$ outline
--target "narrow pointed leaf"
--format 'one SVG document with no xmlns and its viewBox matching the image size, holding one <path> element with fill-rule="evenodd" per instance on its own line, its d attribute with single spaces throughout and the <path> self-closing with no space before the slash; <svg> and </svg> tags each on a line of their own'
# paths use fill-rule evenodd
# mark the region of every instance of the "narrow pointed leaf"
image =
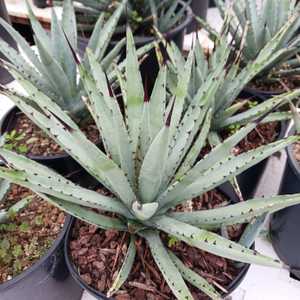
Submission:
<svg viewBox="0 0 300 300">
<path fill-rule="evenodd" d="M 131 238 L 129 246 L 125 257 L 124 258 L 122 266 L 117 276 L 107 294 L 108 297 L 110 297 L 116 292 L 120 289 L 127 279 L 132 269 L 136 254 L 135 240 L 134 236 L 131 236 Z"/>
<path fill-rule="evenodd" d="M 58 92 L 62 95 L 63 100 L 65 100 L 69 101 L 72 97 L 72 88 L 66 74 L 62 68 L 57 61 L 55 61 L 51 55 L 41 42 L 40 40 L 36 39 L 36 44 L 39 50 L 40 57 L 48 71 L 48 73 L 51 79 L 55 84 L 59 90 Z"/>
<path fill-rule="evenodd" d="M 45 49 L 51 49 L 51 44 L 50 39 L 46 32 L 34 14 L 28 0 L 25 0 L 28 12 L 31 25 L 32 28 L 36 37 L 43 45 L 44 48 L 45 46 Z"/>
<path fill-rule="evenodd" d="M 0 173 L 0 177 L 4 178 L 15 183 L 29 188 L 37 192 L 41 192 L 58 197 L 62 198 L 63 200 L 72 202 L 90 207 L 119 213 L 128 215 L 128 211 L 122 204 L 117 202 L 114 198 L 102 195 L 93 191 L 77 186 L 70 181 L 46 167 L 19 155 L 4 149 L 0 149 L 0 154 L 13 169 L 7 169 L 1 166 Z"/>
<path fill-rule="evenodd" d="M 2 62 L 4 63 L 4 67 L 8 69 L 9 73 L 14 68 L 18 68 L 19 72 L 23 73 L 25 78 L 33 83 L 46 94 L 50 96 L 52 95 L 53 96 L 52 90 L 51 90 L 53 85 L 51 81 L 49 82 L 43 79 L 40 75 L 33 67 L 29 65 L 25 59 L 13 48 L 9 45 L 3 40 L 0 39 L 0 51 L 8 60 L 11 64 L 7 62 Z"/>
<path fill-rule="evenodd" d="M 0 22 L 0 24 L 5 28 L 17 43 L 22 50 L 28 58 L 40 73 L 47 77 L 47 71 L 43 65 L 38 58 L 38 57 L 29 45 L 25 38 L 9 24 L 6 22 L 1 17 Z M 16 63 L 15 61 L 12 62 Z"/>
<path fill-rule="evenodd" d="M 151 138 L 153 139 L 158 133 L 163 126 L 164 124 L 164 115 L 166 103 L 166 78 L 167 72 L 166 67 L 161 67 L 160 71 L 156 80 L 155 86 L 154 86 L 149 103 L 150 107 L 150 130 Z"/>
<path fill-rule="evenodd" d="M 9 181 L 2 179 L 0 179 L 0 203 L 1 203 L 7 194 L 10 189 L 10 185 L 11 185 Z"/>
<path fill-rule="evenodd" d="M 189 172 L 185 176 L 178 184 L 175 183 L 158 201 L 161 205 L 165 206 L 165 209 L 183 202 L 198 196 L 218 186 L 223 183 L 232 179 L 250 167 L 260 162 L 274 153 L 299 140 L 299 137 L 292 136 L 290 137 L 270 144 L 242 154 L 238 156 L 231 155 L 221 160 L 213 165 L 202 174 L 201 169 L 197 168 L 198 164 Z"/>
<path fill-rule="evenodd" d="M 139 178 L 139 191 L 142 198 L 143 202 L 151 202 L 154 200 L 158 193 L 165 174 L 164 175 L 165 170 L 169 147 L 169 127 L 165 125 L 161 130 L 156 137 L 150 147 L 144 159 L 143 163 L 141 167 Z"/>
<path fill-rule="evenodd" d="M 223 207 L 210 210 L 201 211 L 186 213 L 171 213 L 170 215 L 180 221 L 204 228 L 212 229 L 221 227 L 221 225 L 230 225 L 246 223 L 250 222 L 254 218 L 264 215 L 266 213 L 273 213 L 284 208 L 295 205 L 300 203 L 300 197 L 299 193 L 294 195 L 278 196 L 274 197 L 253 199 L 251 200 Z"/>
<path fill-rule="evenodd" d="M 70 82 L 71 88 L 75 95 L 76 88 L 77 72 L 76 67 L 76 63 L 73 56 L 69 45 L 65 35 L 54 10 L 52 10 L 51 32 L 52 52 L 54 57 L 59 64 L 62 68 L 66 75 L 69 82 Z"/>
<path fill-rule="evenodd" d="M 281 267 L 281 263 L 277 260 L 260 254 L 256 251 L 244 247 L 234 242 L 224 238 L 214 233 L 204 230 L 176 220 L 169 217 L 160 217 L 153 221 L 157 229 L 161 230 L 171 235 L 188 244 L 201 250 L 209 252 L 216 255 L 240 262 L 251 263 L 273 267 Z"/>
<path fill-rule="evenodd" d="M 162 274 L 168 285 L 178 300 L 194 300 L 180 273 L 176 267 L 171 259 L 160 238 L 157 232 L 153 231 L 148 231 L 142 234 L 146 239 L 149 245 L 152 255 Z"/>
<path fill-rule="evenodd" d="M 77 49 L 77 26 L 74 8 L 73 6 L 73 2 L 70 0 L 64 0 L 63 2 L 63 6 L 62 25 L 63 29 L 70 42 L 70 43 L 74 49 Z"/>
<path fill-rule="evenodd" d="M 185 173 L 191 169 L 197 160 L 202 149 L 205 145 L 209 131 L 211 126 L 212 114 L 212 109 L 210 109 L 207 114 L 201 130 L 195 142 L 192 146 L 184 160 L 179 169 L 176 173 L 175 180 L 182 177 Z"/>
<path fill-rule="evenodd" d="M 249 224 L 246 227 L 242 235 L 239 240 L 239 244 L 240 244 L 246 247 L 250 248 L 253 244 L 261 231 L 266 220 L 267 214 L 264 214 L 251 220 Z"/>
<path fill-rule="evenodd" d="M 126 85 L 126 105 L 127 119 L 129 131 L 132 141 L 133 151 L 136 152 L 139 134 L 141 123 L 141 118 L 144 99 L 144 91 L 142 79 L 139 70 L 139 66 L 137 54 L 135 49 L 133 36 L 131 31 L 128 27 L 127 32 L 127 47 L 126 70 L 126 74 L 127 78 Z"/>
<path fill-rule="evenodd" d="M 184 265 L 180 260 L 172 251 L 168 251 L 168 253 L 175 266 L 176 266 L 179 271 L 184 279 L 197 288 L 203 292 L 212 299 L 215 300 L 220 300 L 221 296 L 209 282 L 204 278 L 197 273 L 192 270 Z"/>
<path fill-rule="evenodd" d="M 120 17 L 124 9 L 127 2 L 127 0 L 122 0 L 121 4 L 119 6 L 114 12 L 112 15 L 104 25 L 101 31 L 101 35 L 98 38 L 98 40 L 95 49 L 95 54 L 98 60 L 101 61 L 104 56 L 107 50 L 107 48 L 114 33 Z"/>
<path fill-rule="evenodd" d="M 118 219 L 106 216 L 95 212 L 85 207 L 62 200 L 58 198 L 41 193 L 38 194 L 47 201 L 56 206 L 62 210 L 70 214 L 76 218 L 85 222 L 95 225 L 100 228 L 104 230 L 112 230 L 110 229 L 121 231 L 127 231 L 126 225 Z"/>
</svg>

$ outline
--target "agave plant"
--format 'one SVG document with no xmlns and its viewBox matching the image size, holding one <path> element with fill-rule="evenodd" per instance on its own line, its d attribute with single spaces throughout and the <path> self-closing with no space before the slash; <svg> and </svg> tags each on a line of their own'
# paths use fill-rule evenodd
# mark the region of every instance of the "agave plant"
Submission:
<svg viewBox="0 0 300 300">
<path fill-rule="evenodd" d="M 76 63 L 73 56 L 71 48 L 76 52 L 80 52 L 77 48 L 77 32 L 74 8 L 71 0 L 64 1 L 63 13 L 61 22 L 59 22 L 54 9 L 52 13 L 51 33 L 50 34 L 44 30 L 34 15 L 30 6 L 27 2 L 30 19 L 38 52 L 37 56 L 35 52 L 21 35 L 10 25 L 0 18 L 0 23 L 8 32 L 17 43 L 22 50 L 22 56 L 14 49 L 7 44 L 4 40 L 0 40 L 0 51 L 5 55 L 12 66 L 23 73 L 25 77 L 29 80 L 41 91 L 52 98 L 63 110 L 67 111 L 72 118 L 78 122 L 82 121 L 87 115 L 87 111 L 85 106 L 81 99 L 84 92 L 81 81 L 78 80 Z M 107 21 L 103 13 L 99 18 L 92 35 L 89 41 L 88 46 L 95 54 L 98 61 L 101 62 L 103 68 L 109 75 L 113 63 L 120 53 L 120 51 L 125 44 L 125 38 L 116 44 L 114 48 L 107 52 L 109 44 L 127 0 L 122 0 L 119 6 Z M 142 56 L 151 45 L 139 50 Z"/>
<path fill-rule="evenodd" d="M 187 5 L 181 5 L 181 1 L 177 0 L 166 0 L 162 1 L 154 0 L 147 1 L 143 0 L 129 0 L 127 4 L 126 10 L 121 18 L 125 23 L 129 21 L 132 27 L 137 30 L 141 27 L 148 28 L 148 32 L 153 25 L 161 32 L 166 32 L 176 25 L 184 18 L 186 11 L 186 6 L 192 1 L 187 1 Z M 104 11 L 110 13 L 119 7 L 121 0 L 75 0 L 74 3 L 76 9 L 78 24 L 78 30 L 81 32 L 87 32 L 92 30 L 99 15 Z M 54 1 L 54 5 L 61 5 L 61 1 Z M 122 26 L 120 29 L 123 30 Z"/>
<path fill-rule="evenodd" d="M 293 114 L 288 111 L 274 111 L 279 108 L 297 98 L 298 92 L 282 94 L 260 103 L 253 104 L 252 99 L 238 99 L 240 94 L 247 84 L 263 70 L 267 66 L 274 61 L 281 55 L 281 51 L 275 50 L 280 42 L 282 35 L 286 34 L 287 27 L 285 25 L 284 29 L 277 33 L 267 44 L 261 51 L 256 59 L 245 66 L 241 66 L 239 59 L 232 61 L 231 53 L 227 43 L 227 34 L 221 35 L 215 41 L 213 52 L 207 55 L 198 40 L 195 40 L 194 61 L 190 83 L 189 91 L 186 102 L 201 100 L 204 94 L 209 93 L 211 98 L 210 102 L 212 113 L 210 132 L 208 135 L 208 142 L 212 148 L 223 140 L 224 130 L 229 131 L 233 131 L 252 122 L 269 111 L 273 111 L 261 121 L 264 123 L 277 122 L 291 119 Z M 183 67 L 186 60 L 175 44 L 167 44 L 167 50 L 170 60 L 168 63 L 170 71 L 169 82 L 169 87 L 174 90 L 178 81 L 177 75 Z M 265 215 L 252 221 L 245 231 L 239 242 L 250 247 L 258 234 L 258 230 L 262 227 L 266 216 Z M 238 181 L 235 177 L 231 182 L 234 188 L 242 199 L 245 196 L 240 189 Z M 221 79 L 217 87 L 212 89 L 212 82 L 217 79 Z"/>
<path fill-rule="evenodd" d="M 287 32 L 281 38 L 274 50 L 281 51 L 280 56 L 266 67 L 260 75 L 268 75 L 277 79 L 281 76 L 299 74 L 300 60 L 294 56 L 300 52 L 300 41 L 298 33 L 300 28 L 300 5 L 294 0 L 264 0 L 260 2 L 249 0 L 241 0 L 233 1 L 228 7 L 223 0 L 215 0 L 216 4 L 227 28 L 233 39 L 232 45 L 235 51 L 241 49 L 241 58 L 243 63 L 246 64 L 253 62 L 270 41 L 282 30 Z M 202 20 L 198 19 L 210 32 L 215 39 L 219 34 L 210 27 Z"/>
<path fill-rule="evenodd" d="M 94 29 L 96 23 L 100 15 L 104 12 L 109 12 L 115 9 L 117 5 L 111 5 L 113 4 L 111 0 L 90 0 L 86 1 L 82 0 L 72 1 L 75 10 L 77 30 L 80 35 L 84 37 L 86 33 L 91 33 Z M 64 0 L 58 0 L 56 1 L 51 1 L 52 6 L 64 6 Z"/>
<path fill-rule="evenodd" d="M 251 105 L 251 99 L 247 100 L 237 100 L 240 94 L 250 81 L 254 78 L 267 66 L 274 61 L 281 55 L 281 51 L 274 51 L 283 35 L 286 34 L 286 30 L 278 33 L 260 52 L 256 59 L 245 66 L 240 66 L 240 60 L 232 62 L 229 48 L 227 43 L 226 36 L 221 36 L 215 43 L 214 50 L 210 55 L 206 55 L 199 41 L 195 40 L 194 58 L 187 102 L 201 101 L 204 94 L 209 92 L 211 98 L 212 120 L 211 131 L 219 133 L 230 126 L 237 127 L 243 126 L 253 121 L 268 111 L 278 108 L 292 100 L 297 98 L 298 90 L 294 93 L 288 93 L 277 96 L 254 106 Z M 176 85 L 179 80 L 178 75 L 184 66 L 186 59 L 173 42 L 167 45 L 167 50 L 170 60 L 168 64 L 170 71 L 169 81 L 168 82 L 170 89 L 176 89 Z M 262 122 L 280 121 L 290 119 L 292 115 L 291 112 L 272 112 Z M 217 79 L 221 79 L 219 84 L 213 89 L 212 82 Z"/>
<path fill-rule="evenodd" d="M 194 299 L 185 282 L 186 281 L 197 287 L 213 299 L 220 299 L 220 295 L 205 279 L 182 263 L 178 257 L 168 250 L 161 240 L 160 233 L 164 232 L 189 245 L 232 260 L 269 266 L 280 267 L 281 263 L 218 235 L 214 232 L 222 226 L 247 222 L 254 217 L 300 203 L 300 195 L 294 195 L 257 199 L 207 211 L 181 212 L 173 211 L 176 206 L 217 187 L 272 154 L 293 142 L 298 141 L 300 137 L 292 136 L 237 156 L 231 154 L 231 149 L 255 127 L 262 117 L 244 127 L 215 148 L 201 160 L 196 161 L 199 152 L 205 143 L 208 135 L 212 110 L 209 104 L 210 93 L 205 93 L 200 101 L 192 102 L 185 108 L 193 62 L 193 51 L 190 55 L 182 70 L 176 89 L 170 95 L 167 90 L 167 67 L 163 66 L 158 75 L 154 89 L 150 97 L 145 93 L 138 65 L 138 60 L 131 31 L 127 29 L 127 52 L 125 76 L 118 72 L 124 103 L 118 102 L 95 55 L 91 51 L 87 52 L 90 72 L 82 62 L 79 66 L 81 77 L 87 95 L 84 100 L 100 131 L 105 147 L 105 153 L 86 138 L 77 125 L 52 99 L 39 90 L 18 71 L 11 68 L 12 74 L 26 91 L 26 96 L 3 87 L 0 92 L 7 96 L 30 118 L 59 144 L 107 189 L 111 191 L 112 196 L 106 196 L 74 184 L 69 180 L 40 164 L 6 149 L 0 147 L 0 157 L 6 166 L 0 168 L 0 177 L 29 188 L 43 198 L 76 217 L 106 230 L 111 229 L 130 232 L 131 240 L 122 267 L 108 294 L 113 295 L 128 278 L 136 255 L 135 237 L 140 236 L 147 241 L 154 259 L 170 288 L 176 297 L 183 300 Z M 211 84 L 216 89 L 220 81 L 215 80 Z"/>
<path fill-rule="evenodd" d="M 188 1 L 183 6 L 179 0 L 168 0 L 164 1 L 154 0 L 147 1 L 143 0 L 138 1 L 129 1 L 129 11 L 131 14 L 131 18 L 138 23 L 145 22 L 149 22 L 156 27 L 159 31 L 164 33 L 171 29 L 181 21 L 184 17 L 186 12 L 186 8 L 192 1 Z"/>
</svg>

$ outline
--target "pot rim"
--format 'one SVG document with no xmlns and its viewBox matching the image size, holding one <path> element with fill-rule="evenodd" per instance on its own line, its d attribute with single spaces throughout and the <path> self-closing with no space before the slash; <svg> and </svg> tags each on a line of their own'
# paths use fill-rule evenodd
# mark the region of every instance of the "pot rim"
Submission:
<svg viewBox="0 0 300 300">
<path fill-rule="evenodd" d="M 242 96 L 242 100 L 244 96 L 245 98 L 246 99 L 253 99 L 259 102 L 260 103 L 262 103 L 269 98 L 266 97 L 271 96 L 273 97 L 277 95 L 273 94 L 266 95 L 260 94 L 255 92 L 255 89 L 248 88 L 244 88 L 241 92 L 239 96 Z M 276 141 L 280 139 L 284 138 L 288 130 L 289 126 L 289 120 L 282 120 L 280 121 L 276 121 L 279 123 L 280 127 L 280 129 L 277 138 L 276 136 Z"/>
<path fill-rule="evenodd" d="M 105 300 L 113 300 L 116 298 L 109 298 L 104 294 L 98 291 L 92 287 L 86 284 L 81 278 L 69 254 L 69 237 L 74 224 L 77 219 L 73 217 L 70 222 L 65 236 L 64 251 L 66 263 L 69 271 L 74 280 L 79 284 L 79 286 L 98 299 Z M 240 271 L 236 277 L 226 288 L 228 292 L 225 296 L 230 295 L 240 284 L 248 272 L 251 265 L 249 264 L 244 264 L 240 269 Z M 239 201 L 237 196 L 230 185 L 226 183 L 217 188 L 233 201 L 231 202 L 237 202 Z M 251 248 L 255 249 L 255 244 L 253 244 Z"/>
<path fill-rule="evenodd" d="M 249 87 L 245 87 L 244 90 L 247 92 L 252 94 L 256 96 L 265 98 L 280 95 L 284 93 L 284 91 L 277 91 L 275 92 L 263 90 L 256 88 Z"/>
<path fill-rule="evenodd" d="M 64 238 L 72 221 L 72 217 L 71 216 L 66 214 L 66 218 L 63 226 L 58 236 L 55 240 L 52 245 L 42 257 L 30 267 L 15 277 L 8 281 L 4 283 L 0 284 L 0 292 L 11 288 L 18 283 L 28 276 L 43 265 L 53 254 L 58 248 L 61 242 L 64 241 Z"/>
<path fill-rule="evenodd" d="M 287 162 L 300 182 L 300 164 L 296 159 L 293 154 L 293 145 L 295 144 L 292 144 L 287 147 L 286 151 L 288 159 Z M 289 136 L 295 133 L 295 129 L 294 126 L 289 130 L 288 134 Z"/>
<path fill-rule="evenodd" d="M 8 123 L 9 126 L 11 122 L 12 124 L 14 124 L 16 120 L 17 114 L 23 112 L 16 106 L 14 106 L 5 114 L 0 123 L 0 135 L 2 135 L 7 132 L 8 128 L 3 128 L 6 124 L 4 123 Z M 28 154 L 26 157 L 32 160 L 39 161 L 46 161 L 59 159 L 71 157 L 66 153 L 63 154 L 57 154 L 49 156 L 35 155 Z"/>
</svg>

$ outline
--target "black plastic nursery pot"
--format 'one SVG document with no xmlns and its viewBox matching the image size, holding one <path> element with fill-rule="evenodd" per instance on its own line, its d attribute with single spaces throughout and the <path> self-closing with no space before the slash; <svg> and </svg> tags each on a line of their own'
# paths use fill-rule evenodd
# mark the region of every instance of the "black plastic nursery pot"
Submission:
<svg viewBox="0 0 300 300">
<path fill-rule="evenodd" d="M 47 0 L 33 0 L 34 5 L 39 8 L 45 8 L 49 5 L 47 5 Z"/>
<path fill-rule="evenodd" d="M 27 157 L 48 167 L 51 168 L 59 173 L 64 175 L 69 174 L 78 170 L 83 169 L 72 157 L 65 153 L 66 154 L 60 154 L 47 157 L 43 156 L 31 155 L 27 155 Z M 22 112 L 16 107 L 14 107 L 10 110 L 9 110 L 0 123 L 0 135 L 1 135 L 14 129 L 18 116 Z"/>
<path fill-rule="evenodd" d="M 212 7 L 216 7 L 215 1 L 213 0 L 209 0 L 209 7 L 212 8 Z"/>
<path fill-rule="evenodd" d="M 195 16 L 197 16 L 204 20 L 206 20 L 209 3 L 209 0 L 203 0 L 201 1 L 197 0 L 193 0 L 190 5 Z M 187 31 L 187 33 L 190 33 L 198 30 L 199 28 L 198 22 L 195 20 L 188 26 Z"/>
<path fill-rule="evenodd" d="M 65 236 L 64 252 L 66 260 L 67 265 L 70 273 L 79 286 L 97 299 L 102 300 L 114 300 L 114 298 L 109 298 L 104 294 L 91 287 L 84 282 L 81 278 L 77 268 L 72 261 L 72 259 L 69 254 L 69 247 L 70 237 L 74 224 L 77 219 L 73 218 L 69 225 L 67 232 Z M 244 263 L 241 268 L 239 273 L 229 286 L 225 287 L 228 292 L 224 297 L 228 296 L 235 291 L 242 282 L 250 268 L 250 265 Z M 224 195 L 225 195 L 235 203 L 240 202 L 236 194 L 232 188 L 227 182 L 218 188 Z M 254 245 L 250 248 L 254 249 L 255 247 Z"/>
<path fill-rule="evenodd" d="M 283 262 L 285 262 L 290 268 L 291 276 L 299 280 L 300 280 L 300 238 L 299 234 L 300 224 L 300 204 L 277 212 L 271 216 L 270 227 L 270 234 L 273 246 L 277 254 Z M 295 158 L 293 154 L 293 144 L 286 149 L 287 157 L 287 161 L 281 183 L 280 190 L 280 195 L 300 193 L 300 163 Z"/>
<path fill-rule="evenodd" d="M 82 295 L 82 289 L 78 286 L 69 272 L 65 261 L 63 247 L 64 241 L 64 237 L 68 229 L 71 222 L 71 217 L 68 215 L 62 230 L 52 246 L 42 258 L 32 266 L 11 280 L 3 284 L 0 284 L 0 299 L 3 300 L 66 300 L 80 300 Z"/>
</svg>

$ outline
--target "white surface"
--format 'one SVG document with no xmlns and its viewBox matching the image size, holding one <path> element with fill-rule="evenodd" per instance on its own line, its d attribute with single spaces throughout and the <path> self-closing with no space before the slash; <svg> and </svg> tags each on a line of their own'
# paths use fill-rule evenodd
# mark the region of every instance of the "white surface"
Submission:
<svg viewBox="0 0 300 300">
<path fill-rule="evenodd" d="M 5 5 L 6 3 L 7 10 L 10 16 L 22 18 L 28 18 L 28 12 L 25 0 L 5 0 Z M 45 8 L 41 9 L 36 7 L 33 3 L 33 0 L 29 0 L 29 2 L 34 13 L 41 22 L 44 22 L 49 23 L 51 20 L 52 8 L 50 7 Z M 62 7 L 56 7 L 54 8 L 59 17 L 62 13 Z"/>
</svg>

